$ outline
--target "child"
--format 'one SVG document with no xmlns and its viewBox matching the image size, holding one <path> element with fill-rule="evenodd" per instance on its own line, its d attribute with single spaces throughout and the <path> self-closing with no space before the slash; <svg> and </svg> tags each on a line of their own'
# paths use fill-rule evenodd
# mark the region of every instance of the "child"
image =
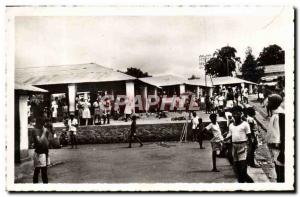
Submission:
<svg viewBox="0 0 300 197">
<path fill-rule="evenodd" d="M 282 102 L 282 97 L 276 94 L 273 94 L 269 96 L 268 107 L 271 111 L 272 109 L 273 114 L 270 120 L 269 127 L 266 138 L 267 139 L 268 147 L 275 164 L 275 169 L 277 176 L 277 182 L 284 182 L 285 180 L 284 174 L 285 150 L 285 116 L 283 108 L 280 106 Z"/>
<path fill-rule="evenodd" d="M 34 183 L 38 183 L 38 179 L 40 171 L 41 171 L 43 184 L 44 183 L 48 183 L 47 168 L 50 162 L 49 161 L 49 156 L 48 158 L 49 151 L 48 147 L 49 143 L 48 139 L 49 131 L 45 126 L 44 128 L 45 123 L 43 119 L 39 117 L 36 119 L 36 123 L 34 131 L 34 139 L 33 137 L 34 143 L 34 147 L 35 149 L 33 158 L 34 164 L 33 184 Z"/>
<path fill-rule="evenodd" d="M 208 126 L 204 128 L 203 132 L 209 131 L 210 132 L 213 134 L 213 138 L 211 139 L 212 151 L 212 155 L 213 167 L 212 171 L 215 172 L 219 172 L 219 171 L 216 166 L 216 161 L 217 151 L 219 152 L 221 151 L 223 138 L 219 125 L 217 122 L 217 115 L 215 114 L 211 114 L 210 117 L 211 122 Z"/>
<path fill-rule="evenodd" d="M 249 145 L 249 149 L 247 157 L 247 161 L 248 165 L 254 168 L 255 168 L 259 167 L 255 164 L 255 151 L 257 147 L 258 144 L 257 139 L 257 133 L 256 135 L 257 129 L 257 124 L 254 118 L 255 116 L 255 111 L 253 107 L 250 107 L 246 108 L 246 120 L 248 123 L 250 127 L 251 133 L 251 139 Z"/>
<path fill-rule="evenodd" d="M 68 121 L 68 129 L 70 133 L 71 146 L 73 146 L 70 148 L 74 149 L 73 148 L 74 145 L 77 150 L 77 137 L 76 139 L 77 132 L 78 122 L 73 113 L 70 113 L 70 119 Z"/>
<path fill-rule="evenodd" d="M 199 123 L 198 121 L 199 117 L 197 115 L 195 111 L 191 114 L 193 115 L 192 119 L 191 123 L 192 121 L 192 141 L 195 142 L 197 137 L 197 127 Z"/>
<path fill-rule="evenodd" d="M 235 122 L 229 125 L 229 130 L 228 134 L 225 139 L 227 140 L 227 139 L 231 138 L 232 144 L 232 153 L 234 164 L 238 178 L 238 182 L 242 183 L 246 182 L 249 183 L 253 183 L 253 181 L 249 175 L 247 173 L 247 164 L 246 160 L 247 156 L 247 141 L 251 138 L 251 134 L 250 127 L 248 123 L 244 121 L 242 121 L 242 108 L 239 106 L 234 106 L 232 109 L 232 114 Z"/>
<path fill-rule="evenodd" d="M 198 140 L 200 147 L 200 149 L 205 149 L 205 147 L 203 147 L 203 125 L 202 118 L 199 118 L 198 121 L 197 129 L 198 133 Z"/>
<path fill-rule="evenodd" d="M 128 141 L 129 139 L 129 144 L 128 148 L 131 148 L 132 139 L 134 138 L 135 139 L 140 143 L 140 147 L 144 146 L 143 145 L 141 141 L 136 135 L 136 115 L 132 115 L 132 119 L 131 117 L 132 121 L 131 128 L 130 130 L 129 137 Z"/>
</svg>

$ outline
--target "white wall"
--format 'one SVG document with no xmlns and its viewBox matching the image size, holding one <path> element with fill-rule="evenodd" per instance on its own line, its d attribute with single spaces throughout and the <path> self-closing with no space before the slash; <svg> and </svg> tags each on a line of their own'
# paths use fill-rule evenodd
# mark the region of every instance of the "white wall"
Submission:
<svg viewBox="0 0 300 197">
<path fill-rule="evenodd" d="M 28 115 L 27 113 L 28 109 L 27 104 L 28 96 L 22 95 L 20 96 L 19 97 L 19 109 L 20 127 L 20 151 L 28 150 L 29 146 L 28 145 Z"/>
</svg>

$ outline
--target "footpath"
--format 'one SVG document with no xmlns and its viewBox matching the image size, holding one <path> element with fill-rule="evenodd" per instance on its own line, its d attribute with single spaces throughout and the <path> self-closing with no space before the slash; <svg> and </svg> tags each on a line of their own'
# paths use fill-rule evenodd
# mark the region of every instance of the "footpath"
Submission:
<svg viewBox="0 0 300 197">
<path fill-rule="evenodd" d="M 255 109 L 256 113 L 256 114 L 255 118 L 259 127 L 260 131 L 259 139 L 259 144 L 255 156 L 256 160 L 261 167 L 262 168 L 253 168 L 249 167 L 248 170 L 250 176 L 254 179 L 256 179 L 253 177 L 258 177 L 260 176 L 265 178 L 263 179 L 269 179 L 264 182 L 275 182 L 276 176 L 276 175 L 273 164 L 271 160 L 271 157 L 265 141 L 265 137 L 267 130 L 269 122 L 269 117 L 267 117 L 267 113 L 266 108 L 261 105 L 260 102 L 257 101 L 257 97 L 254 95 L 250 95 L 249 98 L 249 105 L 253 107 Z"/>
</svg>

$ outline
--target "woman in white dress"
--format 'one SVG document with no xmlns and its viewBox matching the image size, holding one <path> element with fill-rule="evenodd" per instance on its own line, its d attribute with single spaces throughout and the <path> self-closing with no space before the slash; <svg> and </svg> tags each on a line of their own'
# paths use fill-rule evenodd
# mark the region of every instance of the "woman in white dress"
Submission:
<svg viewBox="0 0 300 197">
<path fill-rule="evenodd" d="M 88 122 L 91 117 L 91 115 L 89 107 L 91 107 L 91 105 L 86 98 L 83 104 L 83 107 L 82 118 L 85 119 L 86 127 L 88 124 Z"/>
</svg>

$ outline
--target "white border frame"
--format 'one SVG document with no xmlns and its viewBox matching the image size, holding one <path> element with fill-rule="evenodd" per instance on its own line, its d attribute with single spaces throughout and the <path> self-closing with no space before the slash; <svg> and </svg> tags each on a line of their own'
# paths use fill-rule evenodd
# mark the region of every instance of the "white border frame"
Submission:
<svg viewBox="0 0 300 197">
<path fill-rule="evenodd" d="M 221 6 L 210 7 L 192 6 L 187 5 L 182 7 L 180 6 L 107 6 L 87 7 L 89 6 L 75 7 L 61 7 L 57 6 L 47 7 L 40 7 L 36 6 L 26 7 L 7 7 L 6 44 L 7 59 L 6 72 L 6 140 L 7 150 L 6 154 L 7 180 L 6 189 L 10 191 L 233 191 L 237 190 L 250 191 L 275 191 L 294 190 L 294 114 L 294 33 L 293 23 L 287 31 L 287 41 L 290 47 L 286 51 L 286 66 L 293 65 L 285 69 L 286 81 L 286 99 L 285 106 L 287 110 L 286 117 L 286 131 L 293 131 L 286 133 L 286 163 L 290 163 L 286 167 L 286 183 L 260 183 L 248 184 L 226 183 L 177 183 L 167 184 L 163 183 L 151 184 L 60 184 L 51 184 L 45 185 L 37 184 L 14 184 L 14 177 L 14 101 L 14 70 L 15 60 L 14 39 L 15 17 L 20 16 L 112 16 L 117 15 L 132 16 L 151 15 L 149 16 L 202 15 L 228 15 L 232 16 L 245 15 L 264 15 L 263 9 L 274 9 L 277 7 L 265 7 L 259 6 L 239 7 L 230 6 L 225 7 Z M 294 15 L 292 6 L 286 6 L 285 9 L 290 9 L 290 18 L 293 20 Z"/>
</svg>

